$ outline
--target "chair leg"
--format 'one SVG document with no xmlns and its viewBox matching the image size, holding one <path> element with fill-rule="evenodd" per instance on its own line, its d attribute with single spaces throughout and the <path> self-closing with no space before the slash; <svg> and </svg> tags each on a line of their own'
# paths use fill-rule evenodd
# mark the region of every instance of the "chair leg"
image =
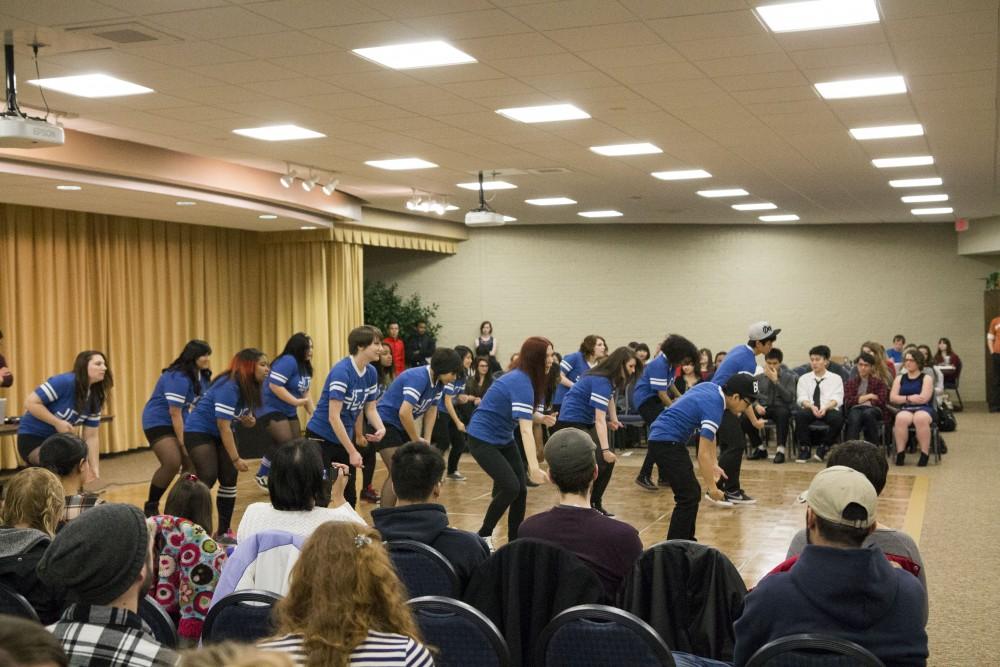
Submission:
<svg viewBox="0 0 1000 667">
<path fill-rule="evenodd" d="M 964 402 L 963 402 L 959 391 L 956 387 L 954 391 L 958 400 L 958 405 L 956 411 L 964 411 Z"/>
</svg>

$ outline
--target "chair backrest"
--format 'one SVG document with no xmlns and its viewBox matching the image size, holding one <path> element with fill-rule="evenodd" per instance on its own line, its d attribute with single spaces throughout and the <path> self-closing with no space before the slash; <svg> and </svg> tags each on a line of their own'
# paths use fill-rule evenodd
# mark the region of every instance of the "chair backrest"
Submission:
<svg viewBox="0 0 1000 667">
<path fill-rule="evenodd" d="M 588 604 L 573 607 L 562 612 L 554 618 L 542 632 L 535 646 L 535 667 L 597 667 L 605 665 L 627 665 L 635 667 L 673 666 L 674 662 L 670 650 L 656 632 L 642 620 L 623 610 L 601 604 Z"/>
<path fill-rule="evenodd" d="M 509 648 L 499 630 L 486 616 L 466 603 L 451 598 L 436 596 L 425 596 L 411 599 L 408 603 L 421 630 L 425 643 L 435 647 L 439 650 L 434 659 L 436 667 L 465 667 L 471 665 L 478 667 L 508 667 L 511 663 Z"/>
<path fill-rule="evenodd" d="M 271 613 L 274 606 L 282 597 L 272 592 L 257 590 L 234 592 L 222 598 L 213 605 L 205 619 L 202 632 L 202 642 L 207 643 L 216 643 L 231 640 L 242 643 L 252 643 L 273 634 L 273 624 Z"/>
<path fill-rule="evenodd" d="M 178 637 L 176 627 L 171 617 L 151 596 L 146 595 L 139 601 L 138 614 L 149 627 L 158 642 L 170 648 L 175 648 L 178 643 Z"/>
<path fill-rule="evenodd" d="M 0 614 L 6 614 L 39 621 L 39 617 L 34 609 L 25 597 L 13 589 L 3 584 L 0 584 Z"/>
<path fill-rule="evenodd" d="M 746 667 L 842 667 L 884 667 L 882 661 L 865 648 L 851 641 L 830 636 L 810 633 L 791 635 L 774 640 L 757 650 L 746 663 Z"/>
<path fill-rule="evenodd" d="M 459 579 L 453 566 L 442 553 L 423 543 L 411 540 L 392 540 L 385 543 L 390 557 L 399 576 L 411 597 L 434 596 L 457 597 L 460 593 Z"/>
</svg>

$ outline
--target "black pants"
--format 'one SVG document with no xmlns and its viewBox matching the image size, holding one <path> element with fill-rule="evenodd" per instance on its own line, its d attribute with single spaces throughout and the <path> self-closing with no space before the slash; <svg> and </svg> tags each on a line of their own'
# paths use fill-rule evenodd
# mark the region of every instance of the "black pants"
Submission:
<svg viewBox="0 0 1000 667">
<path fill-rule="evenodd" d="M 644 421 L 648 432 L 649 428 L 665 407 L 657 394 L 649 398 L 640 405 L 638 410 Z M 639 473 L 639 478 L 651 478 L 653 466 L 656 462 L 652 454 L 652 448 L 647 444 L 647 451 Z M 662 468 L 660 468 L 659 477 L 664 478 Z"/>
<path fill-rule="evenodd" d="M 764 415 L 760 418 L 774 421 L 776 428 L 777 446 L 784 447 L 787 443 L 791 413 L 789 407 L 779 404 L 780 405 L 766 406 Z M 749 419 L 744 416 L 741 419 L 741 425 L 752 447 L 760 447 L 762 444 L 761 432 L 754 428 Z"/>
<path fill-rule="evenodd" d="M 326 506 L 330 505 L 333 477 L 330 467 L 333 462 L 349 465 L 350 470 L 344 493 L 345 500 L 353 507 L 357 506 L 356 475 L 356 468 L 350 465 L 349 454 L 341 444 L 325 440 L 319 435 L 307 429 L 306 437 L 319 443 L 324 467 L 327 472 L 327 479 L 324 483 L 321 505 Z M 369 444 L 368 448 L 373 449 L 373 445 Z"/>
<path fill-rule="evenodd" d="M 855 405 L 848 411 L 845 435 L 845 440 L 856 440 L 863 430 L 865 440 L 873 444 L 880 445 L 878 424 L 883 420 L 883 413 L 878 407 Z"/>
<path fill-rule="evenodd" d="M 447 413 L 439 413 L 439 418 L 435 423 L 432 435 L 433 444 L 440 450 L 442 454 L 448 453 L 447 468 L 447 474 L 456 473 L 461 455 L 466 450 L 465 434 L 460 431 Z"/>
<path fill-rule="evenodd" d="M 741 469 L 746 443 L 744 432 L 740 422 L 744 417 L 734 415 L 726 409 L 723 414 L 722 420 L 717 432 L 718 454 L 719 465 L 726 474 L 726 478 L 720 478 L 718 484 L 719 488 L 727 492 L 737 492 L 741 489 L 740 478 Z"/>
<path fill-rule="evenodd" d="M 1000 410 L 1000 354 L 994 352 L 991 356 L 992 362 L 992 384 L 990 396 L 990 408 Z"/>
<path fill-rule="evenodd" d="M 598 468 L 598 475 L 593 484 L 591 492 L 591 505 L 596 506 L 602 506 L 603 497 L 611 478 L 616 464 L 606 462 L 600 449 L 600 444 L 596 434 L 595 425 L 569 422 L 557 422 L 553 429 L 553 433 L 564 428 L 576 428 L 587 432 L 595 444 L 595 455 Z"/>
<path fill-rule="evenodd" d="M 669 481 L 674 494 L 675 507 L 672 513 L 666 539 L 675 539 L 694 540 L 697 515 L 702 493 L 701 486 L 696 477 L 686 444 L 672 441 L 649 441 L 648 446 L 653 453 L 661 474 Z"/>
<path fill-rule="evenodd" d="M 492 499 L 484 517 L 482 525 L 478 532 L 479 536 L 489 537 L 505 511 L 508 511 L 508 541 L 513 541 L 517 536 L 518 529 L 524 518 L 527 492 L 525 472 L 520 453 L 513 441 L 503 445 L 494 445 L 469 436 L 468 441 L 469 451 L 478 464 L 493 479 Z"/>
<path fill-rule="evenodd" d="M 817 419 L 810 410 L 797 412 L 796 417 L 796 427 L 798 446 L 811 448 L 811 433 L 809 426 L 814 423 L 824 423 L 829 427 L 824 434 L 823 446 L 828 448 L 832 446 L 838 437 L 844 421 L 842 413 L 837 409 L 831 409 L 826 412 L 823 418 Z"/>
</svg>

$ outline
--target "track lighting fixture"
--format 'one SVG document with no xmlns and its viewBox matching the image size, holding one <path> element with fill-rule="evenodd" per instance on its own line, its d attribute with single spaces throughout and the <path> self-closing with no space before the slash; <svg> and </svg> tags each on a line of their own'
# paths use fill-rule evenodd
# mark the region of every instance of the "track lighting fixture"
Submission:
<svg viewBox="0 0 1000 667">
<path fill-rule="evenodd" d="M 327 183 L 327 184 L 322 187 L 322 191 L 324 195 L 331 196 L 336 189 L 339 184 L 339 179 L 335 178 L 331 178 Z"/>
<path fill-rule="evenodd" d="M 336 190 L 339 184 L 339 179 L 336 178 L 333 172 L 326 170 L 300 166 L 299 169 L 306 172 L 308 177 L 299 176 L 299 172 L 291 163 L 286 163 L 286 173 L 279 178 L 280 184 L 286 188 L 290 188 L 298 179 L 302 188 L 305 192 L 311 192 L 322 180 L 327 182 L 320 188 L 324 195 L 331 196 Z M 328 177 L 323 175 L 328 173 Z"/>
<path fill-rule="evenodd" d="M 296 177 L 293 172 L 289 172 L 282 176 L 281 176 L 279 180 L 282 186 L 289 189 L 294 182 Z"/>
<path fill-rule="evenodd" d="M 302 180 L 301 185 L 304 191 L 308 192 L 312 191 L 316 184 L 318 179 L 310 173 L 310 178 Z"/>
<path fill-rule="evenodd" d="M 446 197 L 435 195 L 427 195 L 419 194 L 414 190 L 412 195 L 407 201 L 405 205 L 408 210 L 424 213 L 434 213 L 440 216 L 449 211 L 456 210 L 458 207 L 452 205 L 448 202 Z"/>
</svg>

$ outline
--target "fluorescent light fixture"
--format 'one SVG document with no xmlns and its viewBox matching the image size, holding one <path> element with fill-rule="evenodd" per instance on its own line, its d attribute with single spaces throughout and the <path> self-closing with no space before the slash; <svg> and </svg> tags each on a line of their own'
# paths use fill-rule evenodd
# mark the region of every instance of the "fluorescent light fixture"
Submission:
<svg viewBox="0 0 1000 667">
<path fill-rule="evenodd" d="M 721 189 L 703 190 L 697 191 L 697 195 L 708 198 L 722 198 L 729 197 L 746 196 L 749 194 L 746 190 L 738 188 L 732 188 L 728 189 Z"/>
<path fill-rule="evenodd" d="M 824 99 L 841 99 L 899 94 L 907 92 L 907 88 L 903 77 L 898 75 L 826 82 L 814 84 L 817 91 Z"/>
<path fill-rule="evenodd" d="M 43 88 L 71 95 L 89 98 L 99 98 L 123 96 L 151 93 L 155 90 L 104 74 L 88 74 L 82 75 L 29 80 L 27 83 Z"/>
<path fill-rule="evenodd" d="M 576 204 L 575 200 L 565 197 L 551 197 L 549 198 L 541 198 L 524 200 L 528 204 L 538 206 L 552 206 Z"/>
<path fill-rule="evenodd" d="M 904 203 L 925 203 L 947 201 L 949 200 L 949 195 L 945 194 L 930 194 L 926 195 L 914 195 L 901 197 L 901 201 Z"/>
<path fill-rule="evenodd" d="M 767 210 L 776 209 L 777 205 L 770 202 L 762 202 L 760 203 L 756 203 L 738 204 L 732 205 L 732 208 L 738 211 L 744 211 Z"/>
<path fill-rule="evenodd" d="M 273 220 L 278 218 L 278 216 L 277 215 L 269 214 L 262 214 L 258 216 L 258 219 L 263 220 Z"/>
<path fill-rule="evenodd" d="M 366 48 L 353 49 L 353 53 L 363 58 L 393 69 L 412 69 L 472 63 L 478 62 L 475 58 L 443 41 L 432 41 L 408 43 Z"/>
<path fill-rule="evenodd" d="M 924 135 L 923 125 L 919 124 L 908 124 L 854 128 L 849 130 L 851 134 L 855 139 L 860 141 L 877 139 L 922 136 Z"/>
<path fill-rule="evenodd" d="M 943 182 L 940 177 L 930 177 L 926 178 L 918 178 L 908 179 L 890 180 L 889 185 L 894 188 L 927 187 L 941 186 Z"/>
<path fill-rule="evenodd" d="M 954 211 L 952 207 L 932 207 L 930 208 L 924 208 L 912 209 L 911 213 L 915 215 L 935 215 L 950 214 Z"/>
<path fill-rule="evenodd" d="M 502 181 L 483 181 L 482 185 L 483 191 L 499 190 L 516 189 L 517 186 L 508 182 Z M 457 187 L 468 190 L 478 191 L 480 186 L 478 182 L 457 183 Z"/>
<path fill-rule="evenodd" d="M 419 158 L 401 158 L 399 159 L 391 159 L 366 161 L 365 164 L 372 167 L 388 170 L 408 170 L 434 168 L 439 165 Z"/>
<path fill-rule="evenodd" d="M 652 172 L 651 175 L 658 179 L 667 181 L 680 180 L 686 180 L 708 178 L 712 177 L 710 173 L 702 169 L 695 169 L 691 170 L 680 170 Z"/>
<path fill-rule="evenodd" d="M 584 211 L 578 212 L 579 216 L 587 218 L 603 218 L 620 217 L 624 214 L 616 210 L 595 210 L 591 211 Z"/>
<path fill-rule="evenodd" d="M 928 155 L 924 156 L 916 156 L 872 159 L 872 164 L 877 168 L 889 168 L 919 166 L 925 166 L 934 164 L 934 160 L 933 156 Z"/>
<path fill-rule="evenodd" d="M 594 146 L 590 147 L 591 151 L 604 156 L 625 156 L 649 154 L 658 154 L 664 152 L 660 148 L 651 143 L 644 142 L 642 143 L 618 144 L 614 145 Z"/>
<path fill-rule="evenodd" d="M 314 230 L 318 228 L 315 226 L 301 226 L 300 229 L 303 230 Z"/>
<path fill-rule="evenodd" d="M 195 206 L 197 203 L 194 201 L 182 200 L 184 201 L 177 201 L 176 204 L 178 206 L 185 206 L 183 207 Z"/>
<path fill-rule="evenodd" d="M 55 189 L 62 191 L 78 191 L 82 190 L 82 187 L 78 185 L 58 185 Z"/>
<path fill-rule="evenodd" d="M 506 223 L 507 222 L 512 222 L 517 221 L 517 218 L 515 217 L 504 215 L 502 220 Z"/>
<path fill-rule="evenodd" d="M 525 123 L 535 123 L 584 119 L 591 118 L 588 113 L 571 104 L 555 104 L 549 105 L 499 109 L 495 112 L 513 120 Z"/>
<path fill-rule="evenodd" d="M 250 138 L 267 141 L 283 141 L 308 139 L 325 137 L 326 135 L 318 132 L 290 124 L 250 128 L 234 129 L 233 133 Z"/>
<path fill-rule="evenodd" d="M 755 11 L 772 32 L 788 32 L 834 28 L 875 23 L 879 22 L 879 14 L 874 0 L 813 0 L 801 2 L 792 2 L 757 7 Z"/>
<path fill-rule="evenodd" d="M 779 214 L 777 215 L 769 215 L 759 216 L 758 219 L 763 222 L 787 222 L 800 220 L 799 216 L 794 214 Z"/>
</svg>

